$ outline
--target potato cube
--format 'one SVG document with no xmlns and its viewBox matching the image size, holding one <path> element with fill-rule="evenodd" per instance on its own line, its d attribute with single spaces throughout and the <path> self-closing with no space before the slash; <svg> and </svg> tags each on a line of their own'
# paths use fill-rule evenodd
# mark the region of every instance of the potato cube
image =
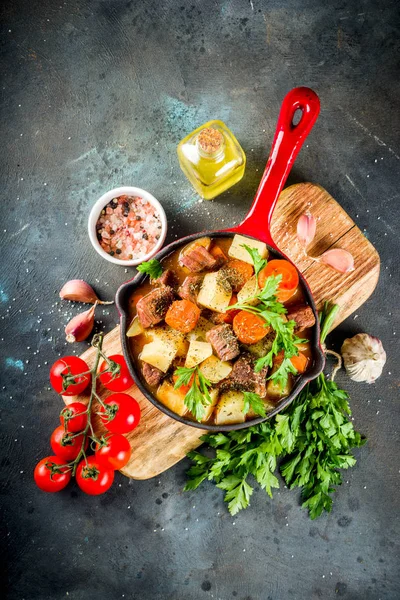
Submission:
<svg viewBox="0 0 400 600">
<path fill-rule="evenodd" d="M 127 337 L 133 337 L 141 334 L 145 331 L 141 325 L 137 316 L 135 316 L 132 321 L 126 333 Z"/>
<path fill-rule="evenodd" d="M 203 317 L 200 317 L 194 329 L 186 335 L 186 336 L 189 341 L 194 340 L 202 341 L 206 341 L 206 334 L 209 330 L 215 326 L 214 324 Z"/>
<path fill-rule="evenodd" d="M 139 357 L 142 361 L 146 362 L 166 373 L 169 368 L 173 360 L 177 354 L 177 345 L 165 340 L 155 339 L 155 340 L 143 346 L 142 351 Z"/>
<path fill-rule="evenodd" d="M 197 298 L 198 303 L 205 307 L 218 312 L 224 312 L 228 306 L 232 295 L 232 290 L 230 285 L 226 280 L 222 278 L 219 272 L 214 272 L 205 275 L 200 291 Z"/>
<path fill-rule="evenodd" d="M 243 345 L 243 348 L 254 356 L 254 358 L 262 358 L 271 350 L 274 338 L 275 338 L 275 332 L 271 332 L 260 341 L 253 344 Z"/>
<path fill-rule="evenodd" d="M 293 386 L 293 379 L 291 375 L 289 375 L 286 385 L 282 388 L 279 382 L 274 381 L 269 379 L 267 383 L 267 397 L 274 402 L 288 396 L 290 393 Z M 273 367 L 271 374 L 272 374 L 276 371 L 278 367 Z"/>
<path fill-rule="evenodd" d="M 215 424 L 220 425 L 239 423 L 245 422 L 245 414 L 243 413 L 244 401 L 244 397 L 242 392 L 232 390 L 224 393 L 220 397 L 215 413 Z"/>
<path fill-rule="evenodd" d="M 270 412 L 275 408 L 275 404 L 270 400 L 266 399 L 268 398 L 264 398 L 262 399 L 266 413 Z M 252 408 L 250 408 L 250 409 L 246 416 L 251 419 L 255 418 L 259 418 L 261 416 L 254 412 Z"/>
<path fill-rule="evenodd" d="M 259 291 L 257 280 L 254 274 L 244 285 L 238 293 L 237 297 L 238 303 L 243 304 L 256 305 L 259 301 L 256 299 L 248 300 L 254 297 Z"/>
<path fill-rule="evenodd" d="M 172 411 L 178 415 L 183 416 L 189 412 L 184 402 L 185 394 L 178 389 L 174 389 L 173 385 L 169 381 L 165 380 L 158 389 L 156 395 L 159 400 L 167 407 Z"/>
<path fill-rule="evenodd" d="M 228 252 L 229 256 L 233 257 L 248 263 L 253 264 L 252 258 L 248 252 L 243 246 L 245 244 L 251 248 L 254 248 L 258 250 L 260 255 L 264 259 L 268 257 L 268 250 L 266 244 L 263 242 L 249 238 L 236 234 L 234 237 L 231 245 Z"/>
<path fill-rule="evenodd" d="M 182 357 L 186 355 L 188 347 L 188 344 L 186 340 L 185 334 L 182 333 L 172 328 L 165 324 L 151 328 L 145 330 L 146 337 L 152 341 L 156 341 L 157 339 L 168 344 L 173 344 L 176 348 L 176 356 Z"/>
<path fill-rule="evenodd" d="M 211 344 L 207 342 L 197 341 L 192 340 L 189 344 L 189 348 L 187 354 L 185 363 L 185 367 L 191 368 L 201 363 L 205 360 L 212 355 L 212 348 Z"/>
<path fill-rule="evenodd" d="M 230 362 L 222 361 L 215 356 L 212 355 L 200 364 L 200 370 L 207 379 L 212 383 L 217 383 L 228 376 L 232 370 L 232 366 Z"/>
<path fill-rule="evenodd" d="M 211 399 L 211 404 L 205 407 L 205 412 L 203 418 L 200 420 L 203 422 L 207 422 L 211 416 L 218 401 L 219 392 L 218 389 L 210 389 L 209 391 Z"/>
</svg>

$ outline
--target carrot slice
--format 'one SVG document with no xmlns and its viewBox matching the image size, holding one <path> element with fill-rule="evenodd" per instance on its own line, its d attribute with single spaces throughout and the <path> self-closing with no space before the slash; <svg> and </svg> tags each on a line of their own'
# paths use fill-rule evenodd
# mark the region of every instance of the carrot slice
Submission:
<svg viewBox="0 0 400 600">
<path fill-rule="evenodd" d="M 273 276 L 281 275 L 282 278 L 278 288 L 277 299 L 281 302 L 285 302 L 294 294 L 299 283 L 299 277 L 297 269 L 288 261 L 277 259 L 269 261 L 265 267 L 260 272 L 258 278 L 258 282 L 261 289 L 263 288 L 268 277 Z"/>
<path fill-rule="evenodd" d="M 178 388 L 181 393 L 185 395 L 187 394 L 191 387 L 193 383 L 194 378 L 194 374 L 193 374 L 188 384 L 187 385 L 183 385 Z M 179 377 L 178 375 L 173 374 L 172 377 L 175 385 Z"/>
<path fill-rule="evenodd" d="M 232 286 L 233 291 L 237 292 L 241 289 L 246 282 L 251 278 L 254 272 L 253 266 L 245 262 L 238 259 L 233 259 L 228 261 L 224 268 L 228 274 L 228 278 Z"/>
<path fill-rule="evenodd" d="M 172 303 L 166 314 L 165 319 L 166 323 L 171 327 L 183 333 L 188 333 L 194 329 L 199 319 L 201 310 L 193 303 L 188 300 L 183 299 Z"/>
<path fill-rule="evenodd" d="M 307 356 L 299 351 L 299 355 L 291 357 L 291 362 L 298 372 L 299 373 L 304 373 L 307 368 L 309 360 Z M 280 365 L 284 358 L 284 353 L 282 349 L 274 358 L 274 365 Z"/>
<path fill-rule="evenodd" d="M 217 266 L 221 266 L 227 262 L 228 258 L 220 247 L 216 245 L 213 245 L 209 251 L 212 256 L 217 260 Z"/>
<path fill-rule="evenodd" d="M 271 328 L 267 325 L 265 320 L 259 316 L 245 311 L 241 311 L 233 318 L 233 329 L 240 342 L 247 344 L 252 344 L 258 342 L 268 334 Z"/>
<path fill-rule="evenodd" d="M 297 369 L 298 373 L 303 373 L 306 371 L 308 363 L 308 359 L 305 354 L 300 353 L 296 356 L 294 356 L 290 359 L 293 366 Z"/>
</svg>

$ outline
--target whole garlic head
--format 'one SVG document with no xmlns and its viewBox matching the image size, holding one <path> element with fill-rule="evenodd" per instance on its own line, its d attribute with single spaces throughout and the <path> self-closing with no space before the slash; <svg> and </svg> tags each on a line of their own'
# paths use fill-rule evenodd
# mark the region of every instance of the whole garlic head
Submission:
<svg viewBox="0 0 400 600">
<path fill-rule="evenodd" d="M 365 333 L 360 333 L 351 338 L 346 339 L 342 345 L 341 352 L 344 361 L 344 365 L 347 373 L 352 380 L 359 382 L 373 383 L 381 374 L 386 361 L 386 353 L 382 345 L 381 341 L 377 338 Z"/>
</svg>

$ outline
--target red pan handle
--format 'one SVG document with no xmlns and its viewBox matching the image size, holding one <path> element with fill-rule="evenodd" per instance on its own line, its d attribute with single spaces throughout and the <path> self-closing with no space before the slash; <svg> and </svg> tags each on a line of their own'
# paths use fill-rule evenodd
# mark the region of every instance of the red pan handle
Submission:
<svg viewBox="0 0 400 600">
<path fill-rule="evenodd" d="M 314 124 L 319 114 L 320 108 L 320 100 L 314 91 L 306 87 L 299 87 L 291 90 L 284 99 L 281 107 L 271 151 L 266 167 L 252 205 L 245 219 L 236 227 L 230 230 L 255 237 L 276 248 L 271 236 L 270 227 L 272 215 L 278 198 L 297 155 Z M 295 113 L 299 108 L 302 113 L 299 122 L 294 125 L 293 120 Z"/>
</svg>

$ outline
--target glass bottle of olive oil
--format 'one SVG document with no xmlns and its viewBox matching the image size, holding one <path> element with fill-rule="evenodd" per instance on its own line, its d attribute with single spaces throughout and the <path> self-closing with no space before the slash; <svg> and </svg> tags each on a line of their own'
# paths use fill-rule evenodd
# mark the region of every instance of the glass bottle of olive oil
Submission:
<svg viewBox="0 0 400 600">
<path fill-rule="evenodd" d="M 243 150 L 233 134 L 224 123 L 218 120 L 212 120 L 197 129 L 184 138 L 178 145 L 177 152 L 181 168 L 198 193 L 205 199 L 209 200 L 217 196 L 241 180 L 245 171 L 246 158 Z"/>
</svg>

